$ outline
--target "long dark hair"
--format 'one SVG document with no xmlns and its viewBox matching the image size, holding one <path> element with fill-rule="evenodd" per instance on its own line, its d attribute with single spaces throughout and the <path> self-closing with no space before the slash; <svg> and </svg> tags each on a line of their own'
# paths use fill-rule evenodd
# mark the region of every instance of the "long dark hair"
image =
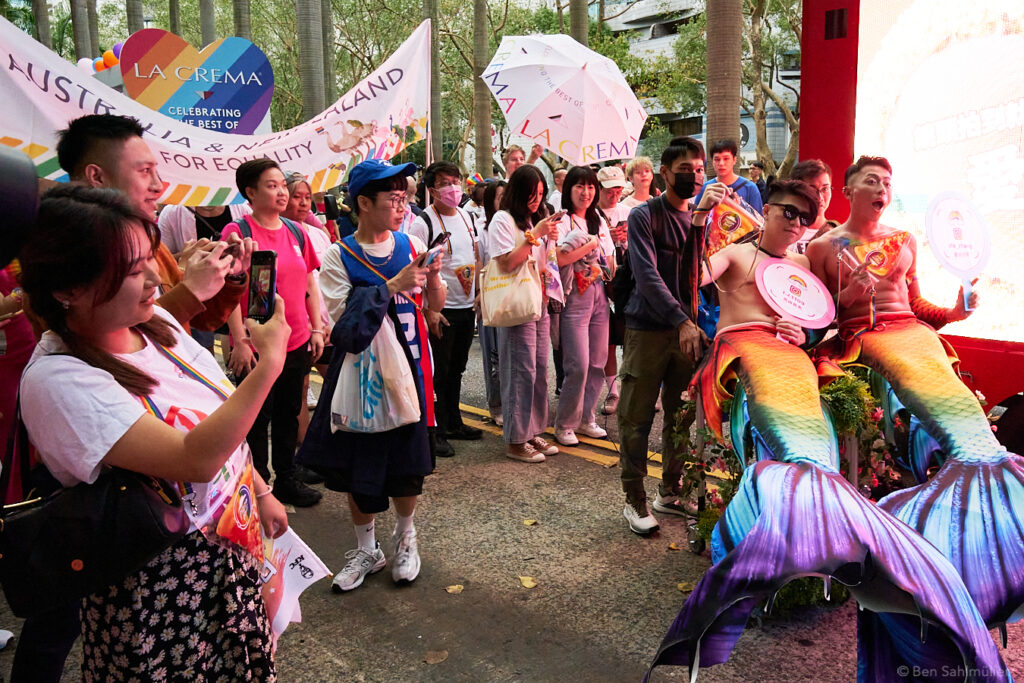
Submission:
<svg viewBox="0 0 1024 683">
<path fill-rule="evenodd" d="M 500 208 L 496 204 L 498 190 L 502 188 L 507 188 L 508 183 L 502 179 L 497 181 L 487 182 L 484 190 L 483 205 L 485 216 L 485 230 L 488 227 L 493 216 Z"/>
<path fill-rule="evenodd" d="M 508 182 L 508 186 L 503 198 L 503 209 L 511 215 L 520 230 L 525 231 L 547 216 L 547 206 L 545 200 L 547 193 L 547 186 L 543 175 L 536 167 L 530 164 L 524 164 L 513 173 Z M 531 198 L 536 191 L 539 182 L 542 186 L 543 196 L 537 211 L 531 215 L 528 206 Z"/>
<path fill-rule="evenodd" d="M 67 326 L 67 311 L 57 297 L 57 293 L 98 284 L 96 304 L 108 302 L 117 294 L 134 263 L 141 257 L 132 246 L 131 232 L 135 224 L 143 225 L 153 250 L 159 245 L 159 230 L 154 222 L 132 208 L 126 196 L 116 190 L 91 188 L 64 184 L 43 195 L 36 225 L 20 255 L 21 283 L 31 308 L 66 345 L 71 355 L 92 366 L 109 372 L 119 384 L 133 394 L 148 395 L 157 384 L 156 380 L 130 364 L 95 346 Z M 135 329 L 150 339 L 165 346 L 174 346 L 175 340 L 171 326 L 162 318 L 154 315 L 150 320 L 136 325 Z"/>
<path fill-rule="evenodd" d="M 598 208 L 598 204 L 601 185 L 598 180 L 596 172 L 588 166 L 576 166 L 569 170 L 563 182 L 563 189 L 561 199 L 562 208 L 572 215 L 575 210 L 572 203 L 571 191 L 574 185 L 590 185 L 594 187 L 594 195 L 590 204 L 586 209 L 585 214 L 588 232 L 591 236 L 598 234 L 601 220 Z"/>
</svg>

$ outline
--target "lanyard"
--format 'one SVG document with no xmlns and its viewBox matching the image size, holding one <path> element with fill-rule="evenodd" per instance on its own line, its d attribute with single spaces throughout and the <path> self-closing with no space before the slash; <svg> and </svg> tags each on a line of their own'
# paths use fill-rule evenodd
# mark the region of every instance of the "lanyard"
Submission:
<svg viewBox="0 0 1024 683">
<path fill-rule="evenodd" d="M 476 244 L 475 235 L 472 228 L 467 220 L 463 211 L 456 209 L 456 212 L 462 220 L 470 238 L 470 243 L 473 249 L 476 256 Z M 432 209 L 440 222 L 442 232 L 447 233 L 451 233 L 445 226 L 443 218 L 433 204 L 428 209 Z M 449 255 L 453 255 L 453 247 L 449 238 L 447 248 Z"/>
<path fill-rule="evenodd" d="M 336 243 L 362 265 L 379 277 L 386 283 L 388 280 L 378 269 L 354 251 L 342 240 Z M 403 292 L 398 292 L 398 295 L 404 298 L 418 310 L 421 311 L 422 307 L 409 297 Z"/>
</svg>

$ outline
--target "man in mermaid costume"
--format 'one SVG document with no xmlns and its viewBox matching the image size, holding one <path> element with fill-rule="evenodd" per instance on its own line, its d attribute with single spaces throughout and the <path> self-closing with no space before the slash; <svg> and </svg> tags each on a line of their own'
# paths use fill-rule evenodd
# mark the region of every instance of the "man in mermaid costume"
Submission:
<svg viewBox="0 0 1024 683">
<path fill-rule="evenodd" d="M 713 565 L 697 585 L 670 628 L 652 664 L 689 665 L 693 681 L 700 667 L 726 662 L 753 608 L 795 577 L 815 575 L 843 582 L 866 610 L 859 612 L 872 622 L 871 638 L 859 648 L 859 681 L 958 680 L 1004 681 L 1011 679 L 961 578 L 947 559 L 917 533 L 861 496 L 837 471 L 833 442 L 820 403 L 815 365 L 798 345 L 806 340 L 799 326 L 779 318 L 760 295 L 753 277 L 759 262 L 776 257 L 807 267 L 807 257 L 786 251 L 804 232 L 801 217 L 812 219 L 817 210 L 817 193 L 805 183 L 787 180 L 768 189 L 763 233 L 756 243 L 732 244 L 712 256 L 704 280 L 719 282 L 721 315 L 713 346 L 696 378 L 709 426 L 721 437 L 722 401 L 730 396 L 738 380 L 747 394 L 749 418 L 776 459 L 757 462 L 745 470 L 734 497 L 716 527 L 712 541 Z M 899 678 L 900 666 L 936 675 Z M 885 640 L 891 622 L 900 641 Z M 970 676 L 943 676 L 957 670 L 970 672 Z M 891 621 L 878 622 L 881 612 Z"/>
</svg>

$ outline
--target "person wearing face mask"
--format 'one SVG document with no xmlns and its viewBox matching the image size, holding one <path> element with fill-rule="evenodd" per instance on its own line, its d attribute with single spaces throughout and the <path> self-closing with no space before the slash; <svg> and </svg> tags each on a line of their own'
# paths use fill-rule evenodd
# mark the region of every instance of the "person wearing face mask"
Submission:
<svg viewBox="0 0 1024 683">
<path fill-rule="evenodd" d="M 462 198 L 461 171 L 452 162 L 440 161 L 427 166 L 423 179 L 431 203 L 409 226 L 408 233 L 430 246 L 441 233 L 448 233 L 441 273 L 448 290 L 445 306 L 441 312 L 425 312 L 434 362 L 435 413 L 436 417 L 435 454 L 444 457 L 455 454 L 447 439 L 476 440 L 481 438 L 482 431 L 463 423 L 459 405 L 462 381 L 474 335 L 476 319 L 474 308 L 479 267 L 477 251 L 477 237 L 472 218 L 459 205 Z"/>
<path fill-rule="evenodd" d="M 688 137 L 676 137 L 662 153 L 660 171 L 668 191 L 631 211 L 628 218 L 628 256 L 635 284 L 625 308 L 625 331 L 618 411 L 618 425 L 621 442 L 620 459 L 622 486 L 627 498 L 623 513 L 632 531 L 643 536 L 658 529 L 658 523 L 648 511 L 645 481 L 649 436 L 661 387 L 666 419 L 662 434 L 663 476 L 653 508 L 658 512 L 681 515 L 686 513 L 679 496 L 683 457 L 690 445 L 686 439 L 677 444 L 673 437 L 675 415 L 682 402 L 681 396 L 691 380 L 707 340 L 696 325 L 695 294 L 699 270 L 702 227 L 708 211 L 728 189 L 722 184 L 708 190 L 697 209 L 691 212 L 691 200 L 704 179 L 705 152 L 700 142 Z M 694 416 L 691 411 L 681 432 L 687 435 Z"/>
</svg>

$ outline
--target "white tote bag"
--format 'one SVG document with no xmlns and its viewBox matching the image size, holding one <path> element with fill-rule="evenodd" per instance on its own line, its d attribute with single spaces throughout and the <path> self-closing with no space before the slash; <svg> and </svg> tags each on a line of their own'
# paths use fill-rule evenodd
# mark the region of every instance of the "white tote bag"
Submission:
<svg viewBox="0 0 1024 683">
<path fill-rule="evenodd" d="M 543 287 L 535 258 L 531 254 L 523 264 L 513 273 L 503 273 L 494 257 L 481 271 L 481 314 L 484 325 L 492 327 L 512 327 L 540 319 L 543 309 Z"/>
<path fill-rule="evenodd" d="M 387 316 L 367 349 L 358 354 L 348 354 L 344 360 L 331 404 L 331 432 L 343 431 L 365 433 L 379 433 L 419 421 L 421 416 L 416 379 L 398 340 L 393 322 Z"/>
</svg>

